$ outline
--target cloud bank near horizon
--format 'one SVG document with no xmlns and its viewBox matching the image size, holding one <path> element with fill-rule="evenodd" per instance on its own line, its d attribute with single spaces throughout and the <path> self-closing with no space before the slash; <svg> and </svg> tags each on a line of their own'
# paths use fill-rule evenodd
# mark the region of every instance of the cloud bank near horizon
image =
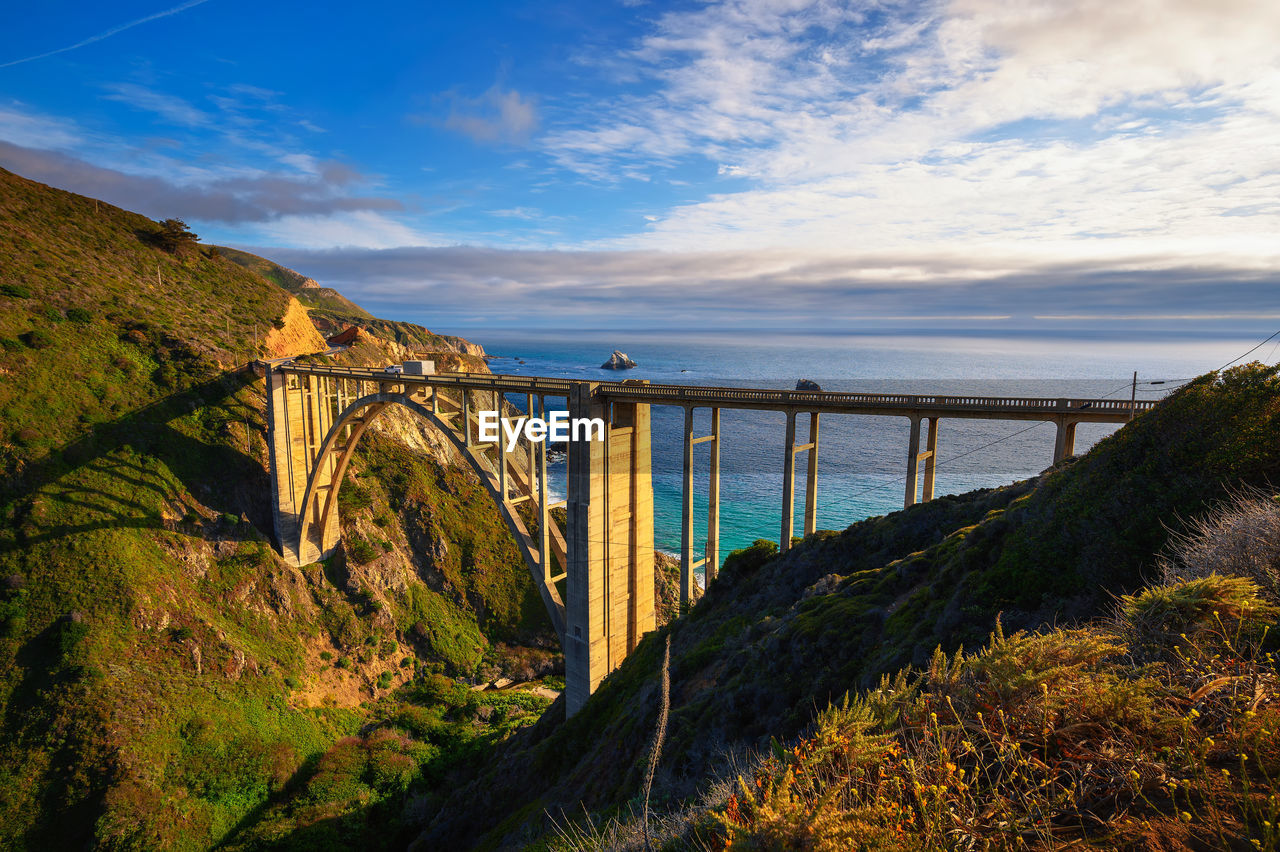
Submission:
<svg viewBox="0 0 1280 852">
<path fill-rule="evenodd" d="M 839 328 L 881 323 L 966 323 L 975 325 L 1131 322 L 1213 323 L 1223 321 L 1268 324 L 1280 319 L 1280 273 L 1273 267 L 1221 267 L 1210 262 L 1169 264 L 1163 257 L 1132 257 L 1126 262 L 1061 261 L 1031 266 L 1023 259 L 948 254 L 902 255 L 889 252 L 820 256 L 797 252 L 513 251 L 469 247 L 315 250 L 248 248 L 340 290 L 365 306 L 389 306 L 431 316 L 433 323 L 475 325 L 479 319 L 494 325 L 564 327 L 593 322 L 624 327 L 757 327 L 763 322 L 781 327 Z"/>
</svg>

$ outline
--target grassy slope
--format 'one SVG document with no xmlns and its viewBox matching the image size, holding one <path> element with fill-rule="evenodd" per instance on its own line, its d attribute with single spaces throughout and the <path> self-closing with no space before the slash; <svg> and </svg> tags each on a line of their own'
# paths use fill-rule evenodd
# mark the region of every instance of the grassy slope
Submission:
<svg viewBox="0 0 1280 852">
<path fill-rule="evenodd" d="M 578 810 L 578 801 L 607 813 L 635 800 L 645 747 L 656 717 L 655 687 L 663 635 L 672 636 L 672 712 L 664 758 L 663 798 L 690 795 L 724 751 L 754 748 L 799 734 L 827 702 L 907 663 L 926 663 L 934 648 L 980 647 L 1000 611 L 1009 629 L 1098 615 L 1110 607 L 1111 595 L 1137 588 L 1171 531 L 1239 483 L 1280 481 L 1280 383 L 1274 370 L 1254 366 L 1199 379 L 1071 464 L 1025 484 L 936 501 L 855 524 L 842 533 L 817 533 L 780 558 L 768 542 L 736 555 L 691 615 L 648 637 L 575 718 L 558 725 L 553 713 L 475 774 L 436 815 L 419 846 L 465 847 L 489 830 L 488 841 L 539 836 L 545 829 L 542 810 Z"/>
<path fill-rule="evenodd" d="M 234 263 L 274 283 L 295 295 L 306 307 L 335 312 L 342 315 L 357 318 L 371 318 L 370 314 L 333 288 L 304 285 L 311 280 L 293 270 L 261 257 L 240 250 L 224 247 L 218 247 L 219 252 Z"/>
<path fill-rule="evenodd" d="M 73 848 L 90 842 L 124 848 L 205 848 L 220 839 L 287 836 L 305 821 L 354 843 L 390 842 L 407 781 L 536 716 L 545 699 L 477 698 L 450 679 L 397 699 L 389 690 L 415 673 L 499 671 L 520 655 L 497 644 L 546 634 L 530 606 L 526 571 L 499 521 L 477 517 L 473 482 L 387 440 L 370 439 L 357 464 L 369 478 L 342 507 L 346 529 L 382 530 L 392 549 L 297 570 L 281 564 L 264 538 L 269 526 L 261 380 L 223 369 L 248 357 L 255 335 L 279 318 L 290 296 L 274 284 L 199 247 L 174 256 L 147 240 L 157 225 L 144 217 L 0 172 L 0 344 L 0 462 L 5 476 L 0 511 L 0 844 L 12 848 Z M 385 800 L 393 812 L 375 831 L 359 815 Z M 402 734 L 378 735 L 369 724 L 403 715 Z M 404 547 L 411 534 L 442 559 L 418 559 Z M 347 695 L 309 709 L 304 695 Z M 516 701 L 516 711 L 482 709 Z"/>
</svg>

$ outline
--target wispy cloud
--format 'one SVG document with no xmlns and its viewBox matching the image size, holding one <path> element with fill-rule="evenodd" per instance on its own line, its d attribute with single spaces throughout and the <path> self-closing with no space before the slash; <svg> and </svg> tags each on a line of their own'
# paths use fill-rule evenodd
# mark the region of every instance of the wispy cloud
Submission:
<svg viewBox="0 0 1280 852">
<path fill-rule="evenodd" d="M 265 223 L 287 216 L 313 216 L 362 211 L 401 211 L 404 205 L 396 199 L 354 195 L 344 192 L 360 178 L 353 169 L 338 163 L 322 164 L 314 177 L 276 174 L 220 178 L 203 182 L 177 183 L 154 176 L 132 174 L 91 164 L 68 154 L 28 148 L 0 141 L 0 165 L 24 176 L 110 202 L 158 218 L 174 216 L 201 221 L 232 223 L 255 222 Z M 402 244 L 381 242 L 376 245 Z"/>
<path fill-rule="evenodd" d="M 449 111 L 442 124 L 446 129 L 464 134 L 479 142 L 488 143 L 522 143 L 528 140 L 539 127 L 536 99 L 524 96 L 520 92 L 495 85 L 478 98 L 467 98 L 454 94 L 448 95 Z M 417 115 L 414 120 L 419 121 L 428 120 Z"/>
<path fill-rule="evenodd" d="M 23 58 L 0 63 L 0 69 L 38 60 L 81 48 L 106 39 L 137 26 L 182 12 L 202 4 L 208 0 L 187 0 L 189 1 L 170 8 L 111 28 L 73 44 L 42 53 Z"/>
<path fill-rule="evenodd" d="M 650 33 L 623 54 L 637 83 L 629 95 L 591 106 L 578 125 L 553 127 L 538 140 L 562 167 L 607 183 L 678 167 L 720 174 L 723 191 L 672 208 L 642 233 L 596 243 L 600 247 L 682 250 L 779 246 L 858 250 L 862 247 L 1020 249 L 1028 255 L 1095 254 L 1103 244 L 1114 257 L 1148 249 L 1264 253 L 1280 218 L 1280 5 L 1234 0 L 1223 8 L 1186 0 L 1070 0 L 1013 4 L 991 0 L 863 5 L 824 0 L 731 0 L 661 15 Z"/>
<path fill-rule="evenodd" d="M 0 138 L 18 145 L 58 150 L 69 149 L 81 143 L 85 137 L 83 131 L 71 120 L 36 113 L 16 103 L 8 107 L 0 106 Z"/>
</svg>

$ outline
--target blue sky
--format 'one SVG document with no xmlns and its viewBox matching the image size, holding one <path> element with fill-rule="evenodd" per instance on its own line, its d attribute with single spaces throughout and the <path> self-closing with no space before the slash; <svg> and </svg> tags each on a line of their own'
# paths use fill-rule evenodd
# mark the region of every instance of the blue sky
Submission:
<svg viewBox="0 0 1280 852">
<path fill-rule="evenodd" d="M 570 2 L 320 4 L 205 2 L 92 4 L 50 0 L 10 17 L 0 36 L 0 166 L 158 218 L 182 216 L 209 242 L 250 248 L 342 289 L 377 311 L 447 329 L 510 325 L 751 326 L 1025 328 L 1108 327 L 1270 332 L 1280 315 L 1280 4 L 1239 0 L 852 2 L 753 0 L 720 3 Z"/>
</svg>

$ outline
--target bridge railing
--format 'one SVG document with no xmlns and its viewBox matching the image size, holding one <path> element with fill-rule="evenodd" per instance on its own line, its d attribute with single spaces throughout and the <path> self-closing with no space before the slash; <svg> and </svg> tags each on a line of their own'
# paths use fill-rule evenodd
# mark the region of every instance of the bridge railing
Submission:
<svg viewBox="0 0 1280 852">
<path fill-rule="evenodd" d="M 615 399 L 662 404 L 684 405 L 695 404 L 731 406 L 736 403 L 756 406 L 803 407 L 807 405 L 828 408 L 848 407 L 866 410 L 877 408 L 932 410 L 975 410 L 1054 414 L 1087 412 L 1121 416 L 1148 411 L 1158 403 L 1151 400 L 1130 401 L 1121 399 L 963 396 L 916 394 L 885 394 L 831 391 L 797 391 L 772 389 L 621 382 L 595 382 L 601 394 Z M 376 369 L 322 365 L 289 364 L 283 370 L 375 382 L 391 381 L 436 386 L 566 396 L 574 385 L 587 383 L 581 380 L 472 373 L 417 375 L 385 372 Z"/>
<path fill-rule="evenodd" d="M 954 408 L 1032 410 L 1053 413 L 1085 410 L 1122 413 L 1149 411 L 1156 402 L 1098 399 L 958 396 L 813 391 L 797 391 L 719 387 L 646 384 L 600 383 L 600 391 L 608 396 L 637 400 L 668 401 L 677 404 L 692 402 L 721 403 L 741 402 L 789 407 L 812 405 L 827 407 L 840 406 L 880 406 L 898 408 Z"/>
</svg>

